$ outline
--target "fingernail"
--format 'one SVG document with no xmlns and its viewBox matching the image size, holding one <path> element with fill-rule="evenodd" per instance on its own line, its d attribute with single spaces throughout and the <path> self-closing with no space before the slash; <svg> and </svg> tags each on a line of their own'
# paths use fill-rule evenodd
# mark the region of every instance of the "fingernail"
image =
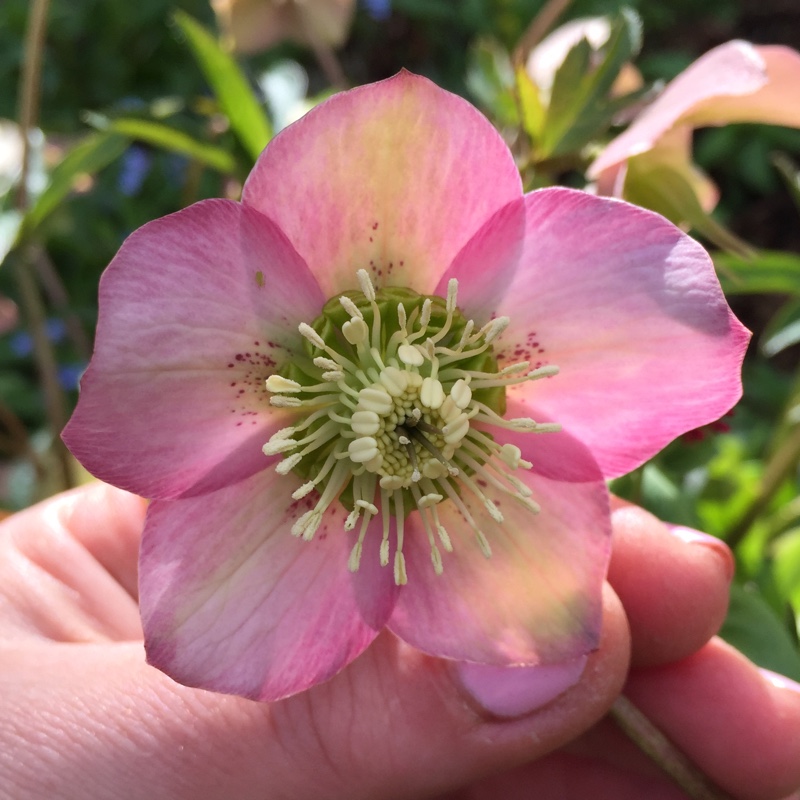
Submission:
<svg viewBox="0 0 800 800">
<path fill-rule="evenodd" d="M 759 670 L 766 680 L 778 688 L 800 693 L 800 684 L 788 677 L 764 668 L 760 668 Z"/>
<path fill-rule="evenodd" d="M 462 687 L 474 702 L 491 715 L 508 718 L 518 717 L 532 712 L 546 705 L 578 682 L 585 668 L 588 656 L 581 656 L 572 660 L 554 664 L 525 667 L 501 667 L 461 662 L 456 668 Z"/>
<path fill-rule="evenodd" d="M 713 550 L 721 557 L 724 562 L 727 575 L 729 582 L 733 578 L 735 570 L 735 562 L 730 548 L 720 539 L 716 537 L 688 527 L 679 525 L 668 525 L 671 534 L 689 544 L 699 544 Z"/>
</svg>

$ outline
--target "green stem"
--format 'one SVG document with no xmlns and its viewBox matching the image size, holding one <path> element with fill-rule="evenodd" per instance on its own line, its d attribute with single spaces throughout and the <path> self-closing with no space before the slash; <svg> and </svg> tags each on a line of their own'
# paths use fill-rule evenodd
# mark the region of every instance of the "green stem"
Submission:
<svg viewBox="0 0 800 800">
<path fill-rule="evenodd" d="M 625 697 L 621 695 L 616 700 L 610 713 L 619 726 L 634 743 L 669 775 L 676 784 L 693 800 L 733 800 L 730 796 L 716 786 L 662 733 L 653 724 L 644 714 Z"/>
<path fill-rule="evenodd" d="M 19 297 L 32 337 L 34 353 L 45 399 L 46 414 L 52 431 L 57 437 L 66 422 L 66 402 L 57 377 L 57 364 L 51 343 L 46 334 L 46 312 L 36 280 L 30 266 L 34 260 L 33 244 L 24 245 L 14 261 L 14 272 L 19 291 Z M 23 147 L 21 171 L 15 199 L 17 207 L 23 214 L 28 206 L 27 183 L 30 166 L 30 133 L 37 123 L 39 111 L 42 62 L 49 0 L 33 0 L 26 30 L 25 55 L 20 81 L 19 108 L 19 122 L 23 138 Z M 59 465 L 60 483 L 65 489 L 73 484 L 71 462 L 67 451 L 60 439 L 56 438 L 53 447 Z"/>
</svg>

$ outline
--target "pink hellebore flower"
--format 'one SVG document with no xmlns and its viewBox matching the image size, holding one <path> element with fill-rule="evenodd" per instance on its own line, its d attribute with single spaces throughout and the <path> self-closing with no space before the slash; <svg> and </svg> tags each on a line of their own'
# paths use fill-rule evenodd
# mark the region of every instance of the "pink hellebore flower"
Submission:
<svg viewBox="0 0 800 800">
<path fill-rule="evenodd" d="M 745 41 L 735 40 L 719 46 L 706 53 L 672 81 L 663 92 L 624 132 L 611 142 L 589 168 L 588 176 L 597 182 L 601 193 L 624 197 L 626 180 L 630 167 L 635 166 L 644 172 L 665 167 L 681 175 L 692 187 L 703 209 L 708 213 L 716 205 L 718 193 L 714 183 L 691 162 L 692 132 L 694 128 L 741 122 L 755 122 L 800 127 L 800 53 L 784 46 L 755 46 Z"/>
<path fill-rule="evenodd" d="M 610 528 L 605 478 L 632 470 L 678 435 L 723 415 L 740 396 L 739 368 L 749 334 L 730 313 L 705 250 L 661 217 L 624 203 L 556 187 L 524 196 L 514 160 L 493 126 L 468 103 L 405 71 L 391 79 L 336 95 L 277 136 L 265 149 L 244 187 L 242 203 L 211 199 L 144 226 L 127 240 L 101 280 L 97 342 L 76 413 L 63 434 L 74 454 L 98 477 L 151 499 L 141 551 L 140 602 L 149 661 L 183 683 L 264 700 L 284 697 L 331 677 L 362 652 L 384 627 L 418 649 L 442 657 L 501 665 L 558 662 L 585 654 L 597 646 Z"/>
</svg>

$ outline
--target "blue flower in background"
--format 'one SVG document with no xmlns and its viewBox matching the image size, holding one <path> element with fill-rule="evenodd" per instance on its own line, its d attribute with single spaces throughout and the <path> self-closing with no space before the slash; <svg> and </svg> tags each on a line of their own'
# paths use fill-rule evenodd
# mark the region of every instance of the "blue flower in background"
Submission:
<svg viewBox="0 0 800 800">
<path fill-rule="evenodd" d="M 29 356 L 33 351 L 33 340 L 31 335 L 26 331 L 21 330 L 15 333 L 10 339 L 9 344 L 12 351 L 17 357 L 23 358 Z M 56 318 L 49 318 L 45 324 L 45 331 L 47 336 L 50 341 L 57 343 L 63 340 L 66 334 L 66 327 L 62 319 Z"/>
<path fill-rule="evenodd" d="M 362 0 L 363 5 L 371 16 L 377 20 L 385 20 L 391 15 L 391 0 Z"/>
<path fill-rule="evenodd" d="M 129 197 L 136 195 L 140 189 L 149 172 L 152 161 L 152 154 L 141 145 L 133 144 L 127 150 L 123 156 L 120 174 L 118 180 L 118 187 L 122 194 Z"/>
<path fill-rule="evenodd" d="M 79 363 L 77 364 L 59 364 L 57 370 L 57 375 L 59 383 L 63 389 L 70 391 L 77 390 L 80 379 L 87 366 L 85 363 Z"/>
</svg>

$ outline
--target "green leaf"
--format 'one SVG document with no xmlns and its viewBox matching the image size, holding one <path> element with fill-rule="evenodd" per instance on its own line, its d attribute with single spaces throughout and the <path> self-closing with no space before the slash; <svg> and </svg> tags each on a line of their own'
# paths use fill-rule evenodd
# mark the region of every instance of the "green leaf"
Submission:
<svg viewBox="0 0 800 800">
<path fill-rule="evenodd" d="M 108 129 L 160 148 L 185 155 L 225 174 L 233 173 L 236 169 L 236 162 L 233 156 L 222 148 L 196 139 L 186 133 L 161 122 L 135 118 L 119 118 L 108 121 Z"/>
<path fill-rule="evenodd" d="M 524 66 L 519 66 L 516 71 L 516 88 L 522 120 L 522 127 L 534 143 L 538 141 L 542 134 L 546 114 L 546 110 L 542 104 L 537 86 L 532 80 Z"/>
<path fill-rule="evenodd" d="M 100 132 L 88 135 L 77 144 L 70 151 L 52 171 L 47 187 L 27 212 L 23 221 L 20 237 L 25 236 L 42 223 L 47 216 L 56 208 L 72 189 L 76 177 L 81 174 L 94 174 L 121 156 L 129 144 L 129 140 L 126 136 L 113 132 Z"/>
<path fill-rule="evenodd" d="M 734 584 L 731 588 L 731 602 L 726 620 L 720 632 L 721 636 L 758 665 L 788 676 L 795 680 L 800 680 L 800 654 L 786 629 L 777 618 L 768 604 L 752 589 Z"/>
<path fill-rule="evenodd" d="M 509 55 L 499 43 L 489 38 L 481 38 L 473 46 L 469 53 L 466 77 L 467 87 L 478 102 L 500 125 L 518 126 L 519 122 L 519 115 L 514 94 L 514 72 Z"/>
<path fill-rule="evenodd" d="M 574 152 L 600 133 L 610 122 L 614 112 L 608 98 L 612 86 L 624 64 L 632 59 L 641 46 L 641 24 L 637 15 L 631 9 L 624 9 L 611 27 L 609 39 L 600 51 L 602 59 L 598 65 L 593 64 L 594 51 L 585 39 L 578 43 L 569 53 L 555 75 L 551 93 L 551 98 L 544 127 L 540 155 L 544 158 Z"/>
<path fill-rule="evenodd" d="M 714 262 L 720 272 L 721 283 L 726 294 L 780 293 L 800 296 L 800 256 L 789 252 L 760 250 L 751 259 L 728 253 L 714 253 Z"/>
<path fill-rule="evenodd" d="M 760 350 L 767 357 L 771 357 L 791 346 L 800 342 L 800 300 L 792 300 L 784 305 L 770 320 L 760 338 Z"/>
<path fill-rule="evenodd" d="M 175 20 L 184 34 L 191 49 L 231 126 L 247 153 L 255 160 L 272 137 L 272 129 L 264 108 L 253 91 L 245 76 L 232 56 L 223 50 L 213 35 L 188 14 L 178 11 L 175 15 Z"/>
</svg>

